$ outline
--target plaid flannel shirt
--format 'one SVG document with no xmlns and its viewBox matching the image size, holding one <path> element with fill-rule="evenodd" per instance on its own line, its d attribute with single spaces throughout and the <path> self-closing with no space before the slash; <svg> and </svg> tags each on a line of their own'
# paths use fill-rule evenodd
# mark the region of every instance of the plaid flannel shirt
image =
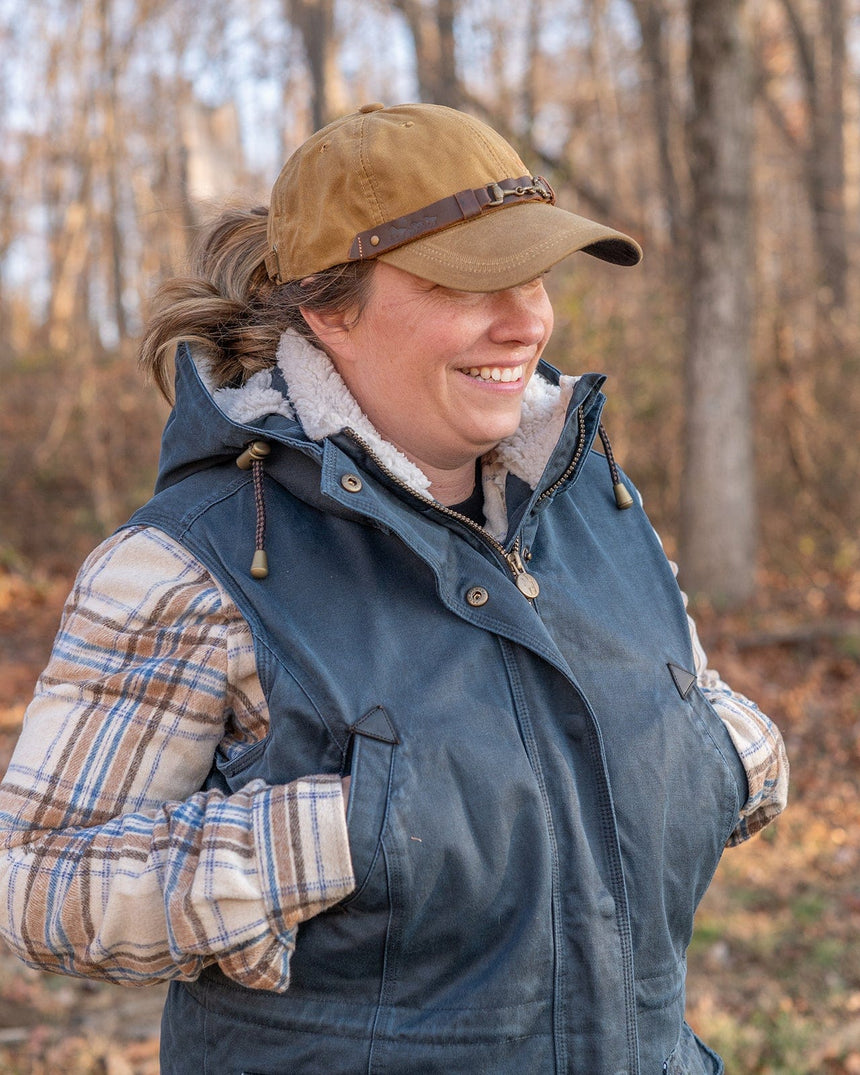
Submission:
<svg viewBox="0 0 860 1075">
<path fill-rule="evenodd" d="M 266 735 L 270 716 L 257 675 L 251 633 L 230 597 L 188 552 L 156 529 L 138 528 L 113 536 L 88 558 L 69 597 L 50 661 L 39 682 L 0 794 L 0 921 L 4 938 L 27 963 L 50 970 L 140 985 L 159 979 L 192 979 L 213 962 L 229 977 L 249 987 L 284 991 L 298 924 L 344 898 L 354 887 L 340 779 L 314 774 L 287 785 L 271 787 L 258 780 L 232 794 L 200 790 L 217 754 L 229 759 Z M 781 811 L 786 799 L 788 768 L 778 730 L 750 701 L 735 694 L 709 668 L 692 626 L 698 681 L 726 724 L 748 774 L 749 795 L 730 843 L 745 840 Z"/>
</svg>

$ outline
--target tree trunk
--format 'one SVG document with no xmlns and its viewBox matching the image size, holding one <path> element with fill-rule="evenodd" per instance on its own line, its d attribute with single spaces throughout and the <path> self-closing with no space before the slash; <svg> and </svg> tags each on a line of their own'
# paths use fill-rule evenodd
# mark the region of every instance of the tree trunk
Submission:
<svg viewBox="0 0 860 1075">
<path fill-rule="evenodd" d="M 691 271 L 685 380 L 687 405 L 681 531 L 682 582 L 690 594 L 704 594 L 721 607 L 736 605 L 751 596 L 754 586 L 756 523 L 750 388 L 751 132 L 752 92 L 743 0 L 690 0 L 691 68 L 694 107 L 689 129 L 693 192 Z"/>
<path fill-rule="evenodd" d="M 99 37 L 99 64 L 102 83 L 96 97 L 96 104 L 102 118 L 103 128 L 100 147 L 94 150 L 100 153 L 101 159 L 98 163 L 103 171 L 108 195 L 107 212 L 104 227 L 109 263 L 108 267 L 118 341 L 128 340 L 129 332 L 124 303 L 125 284 L 122 257 L 123 242 L 122 229 L 122 210 L 120 194 L 120 172 L 123 167 L 121 141 L 119 135 L 118 66 L 111 37 L 112 12 L 109 0 L 100 0 L 98 15 Z"/>
<path fill-rule="evenodd" d="M 454 30 L 457 4 L 455 0 L 434 0 L 428 3 L 421 0 L 392 0 L 392 6 L 401 12 L 405 18 L 414 44 L 419 95 L 421 101 L 457 108 L 461 107 L 462 93 L 457 72 Z"/>
<path fill-rule="evenodd" d="M 683 248 L 683 215 L 680 187 L 673 159 L 671 143 L 672 115 L 672 79 L 667 32 L 669 19 L 664 0 L 630 0 L 640 31 L 643 61 L 650 83 L 648 90 L 654 126 L 660 182 L 670 244 L 677 252 Z"/>
<path fill-rule="evenodd" d="M 846 24 L 844 0 L 823 0 L 823 22 L 822 45 L 826 52 L 824 85 L 816 113 L 811 117 L 813 128 L 810 180 L 819 246 L 822 282 L 827 290 L 829 300 L 838 308 L 846 307 L 848 258 L 846 242 L 845 175 L 844 155 Z"/>
<path fill-rule="evenodd" d="M 436 9 L 436 21 L 439 39 L 439 77 L 437 93 L 437 102 L 458 109 L 462 103 L 457 71 L 454 28 L 456 12 L 456 0 L 437 0 Z"/>
<path fill-rule="evenodd" d="M 335 34 L 334 0 L 285 0 L 288 18 L 301 35 L 311 81 L 312 126 L 314 130 L 320 129 L 344 111 L 337 64 Z"/>
<path fill-rule="evenodd" d="M 526 37 L 526 68 L 522 83 L 521 102 L 524 129 L 531 133 L 535 120 L 540 90 L 538 79 L 538 72 L 541 61 L 540 34 L 543 17 L 543 0 L 529 0 Z"/>
<path fill-rule="evenodd" d="M 814 221 L 814 233 L 819 265 L 819 279 L 826 292 L 826 305 L 844 309 L 847 302 L 848 257 L 845 194 L 844 126 L 845 120 L 846 13 L 844 0 L 819 0 L 820 19 L 818 28 L 809 28 L 794 0 L 782 0 L 797 53 L 799 71 L 805 94 L 808 116 L 808 132 L 805 149 L 805 175 L 807 194 Z"/>
</svg>

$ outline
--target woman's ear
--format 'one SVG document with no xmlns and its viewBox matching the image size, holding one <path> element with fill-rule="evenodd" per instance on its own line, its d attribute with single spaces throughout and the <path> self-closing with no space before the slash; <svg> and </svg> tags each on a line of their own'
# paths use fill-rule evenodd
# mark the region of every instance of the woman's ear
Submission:
<svg viewBox="0 0 860 1075">
<path fill-rule="evenodd" d="M 328 309 L 316 310 L 306 307 L 300 307 L 300 313 L 314 334 L 326 350 L 330 353 L 339 353 L 348 340 L 351 321 L 348 312 Z"/>
</svg>

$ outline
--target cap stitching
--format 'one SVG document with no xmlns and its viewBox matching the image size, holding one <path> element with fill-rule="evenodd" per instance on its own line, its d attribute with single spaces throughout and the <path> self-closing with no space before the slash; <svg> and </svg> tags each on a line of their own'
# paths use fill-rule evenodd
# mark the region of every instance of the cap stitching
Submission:
<svg viewBox="0 0 860 1075">
<path fill-rule="evenodd" d="M 489 155 L 492 156 L 497 166 L 500 170 L 504 170 L 506 166 L 501 156 L 486 136 L 479 129 L 474 128 L 472 133 L 476 140 L 480 140 Z M 518 156 L 514 150 L 515 156 Z M 532 174 L 529 170 L 528 174 Z"/>
<path fill-rule="evenodd" d="M 376 214 L 379 221 L 384 219 L 383 211 L 379 199 L 371 172 L 370 163 L 365 152 L 365 126 L 369 116 L 365 116 L 360 123 L 359 138 L 359 158 L 361 169 L 360 173 L 362 188 L 371 204 L 371 209 L 375 208 Z"/>
<path fill-rule="evenodd" d="M 545 240 L 523 252 L 507 256 L 503 259 L 496 258 L 491 261 L 481 260 L 465 255 L 458 255 L 456 268 L 467 266 L 471 268 L 491 268 L 501 266 L 515 266 L 528 261 L 537 254 L 546 249 L 551 248 L 555 245 L 555 238 Z M 412 252 L 415 256 L 432 262 L 450 267 L 450 255 L 437 254 L 428 248 L 417 250 L 413 247 Z"/>
</svg>

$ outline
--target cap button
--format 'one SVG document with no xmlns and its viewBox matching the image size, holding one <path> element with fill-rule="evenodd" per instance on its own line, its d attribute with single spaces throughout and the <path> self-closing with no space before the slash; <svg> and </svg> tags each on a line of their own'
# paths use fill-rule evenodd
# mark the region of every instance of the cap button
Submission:
<svg viewBox="0 0 860 1075">
<path fill-rule="evenodd" d="M 357 110 L 361 114 L 366 114 L 385 109 L 385 105 L 379 102 L 364 104 Z"/>
</svg>

